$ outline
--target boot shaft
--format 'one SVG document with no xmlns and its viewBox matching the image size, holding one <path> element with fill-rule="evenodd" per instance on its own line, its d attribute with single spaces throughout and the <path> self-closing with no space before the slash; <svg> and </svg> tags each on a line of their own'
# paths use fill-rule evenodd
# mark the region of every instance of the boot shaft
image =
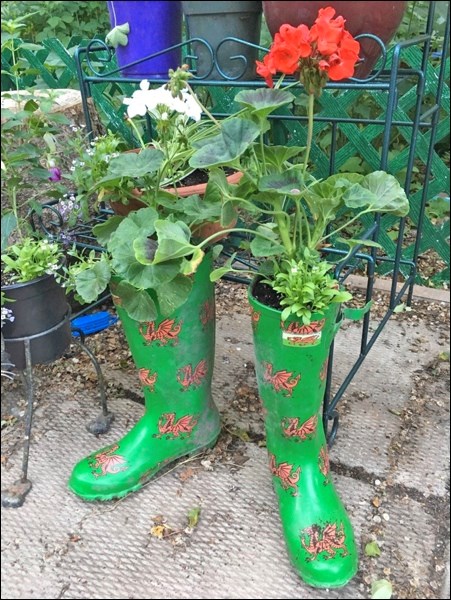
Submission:
<svg viewBox="0 0 451 600">
<path fill-rule="evenodd" d="M 188 300 L 179 308 L 168 316 L 159 314 L 155 322 L 138 322 L 130 318 L 122 308 L 117 308 L 142 386 L 147 408 L 161 401 L 166 407 L 171 396 L 175 398 L 179 409 L 205 397 L 205 390 L 210 391 L 214 359 L 215 333 L 215 304 L 214 285 L 209 278 L 212 266 L 212 256 L 207 254 L 194 276 L 193 286 Z"/>
</svg>

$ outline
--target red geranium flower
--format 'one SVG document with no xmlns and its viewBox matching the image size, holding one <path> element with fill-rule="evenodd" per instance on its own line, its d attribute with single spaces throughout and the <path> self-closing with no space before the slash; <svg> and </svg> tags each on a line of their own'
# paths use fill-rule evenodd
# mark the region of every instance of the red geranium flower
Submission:
<svg viewBox="0 0 451 600">
<path fill-rule="evenodd" d="M 311 29 L 301 23 L 297 28 L 287 24 L 283 24 L 275 35 L 274 40 L 269 52 L 261 62 L 257 60 L 257 73 L 263 77 L 269 87 L 273 87 L 273 77 L 277 72 L 286 75 L 292 75 L 299 71 L 301 80 L 308 92 L 318 95 L 326 83 L 328 78 L 335 81 L 351 77 L 354 73 L 355 64 L 359 59 L 360 45 L 345 28 L 345 20 L 340 16 L 334 19 L 335 11 L 331 6 L 320 10 L 318 16 Z"/>
</svg>

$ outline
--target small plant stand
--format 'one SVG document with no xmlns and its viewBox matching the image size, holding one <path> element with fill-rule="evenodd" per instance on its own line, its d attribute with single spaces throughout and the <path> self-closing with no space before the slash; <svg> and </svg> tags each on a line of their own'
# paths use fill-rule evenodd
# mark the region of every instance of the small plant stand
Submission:
<svg viewBox="0 0 451 600">
<path fill-rule="evenodd" d="M 33 419 L 34 385 L 33 376 L 33 365 L 31 349 L 31 340 L 50 334 L 52 330 L 47 330 L 31 337 L 18 338 L 14 341 L 23 343 L 25 358 L 25 368 L 23 372 L 25 381 L 27 404 L 24 420 L 23 454 L 21 474 L 20 478 L 1 492 L 1 498 L 2 506 L 8 508 L 18 508 L 23 505 L 26 497 L 32 487 L 32 482 L 28 477 L 28 469 L 31 431 Z M 88 431 L 96 436 L 105 433 L 109 430 L 114 418 L 114 414 L 108 411 L 104 378 L 99 364 L 93 353 L 85 344 L 83 332 L 73 328 L 72 332 L 77 332 L 80 337 L 72 337 L 71 343 L 77 344 L 81 350 L 87 354 L 96 371 L 101 403 L 101 412 L 96 418 L 87 424 Z M 7 361 L 2 357 L 2 363 Z M 70 314 L 65 317 L 69 320 Z"/>
</svg>

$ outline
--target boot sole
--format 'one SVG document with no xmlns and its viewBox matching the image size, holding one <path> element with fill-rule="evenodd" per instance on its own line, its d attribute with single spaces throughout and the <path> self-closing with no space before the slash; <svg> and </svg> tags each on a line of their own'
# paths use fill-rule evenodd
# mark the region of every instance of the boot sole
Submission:
<svg viewBox="0 0 451 600">
<path fill-rule="evenodd" d="M 140 477 L 138 482 L 132 486 L 122 491 L 112 493 L 107 495 L 103 494 L 85 495 L 81 495 L 68 484 L 68 488 L 77 496 L 87 502 L 102 501 L 108 501 L 116 499 L 122 499 L 133 492 L 137 491 L 147 484 L 156 474 L 161 472 L 163 474 L 166 469 L 175 462 L 184 457 L 192 457 L 202 453 L 202 452 L 215 446 L 220 432 L 209 442 L 187 453 L 183 453 L 169 459 L 162 464 L 162 466 L 157 466 L 151 473 L 144 477 Z"/>
</svg>

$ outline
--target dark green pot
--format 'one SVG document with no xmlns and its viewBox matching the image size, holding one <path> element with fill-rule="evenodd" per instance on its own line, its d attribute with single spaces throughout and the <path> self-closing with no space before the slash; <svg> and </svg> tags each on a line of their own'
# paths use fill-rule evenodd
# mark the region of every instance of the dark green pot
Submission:
<svg viewBox="0 0 451 600">
<path fill-rule="evenodd" d="M 2 329 L 2 333 L 5 341 L 5 348 L 16 368 L 22 370 L 26 368 L 24 338 L 30 338 L 31 359 L 32 365 L 51 362 L 61 357 L 71 342 L 70 310 L 64 289 L 58 284 L 53 275 L 46 275 L 29 282 L 8 285 L 1 288 L 7 298 L 14 301 L 5 305 L 13 311 L 14 321 L 5 323 Z"/>
</svg>

